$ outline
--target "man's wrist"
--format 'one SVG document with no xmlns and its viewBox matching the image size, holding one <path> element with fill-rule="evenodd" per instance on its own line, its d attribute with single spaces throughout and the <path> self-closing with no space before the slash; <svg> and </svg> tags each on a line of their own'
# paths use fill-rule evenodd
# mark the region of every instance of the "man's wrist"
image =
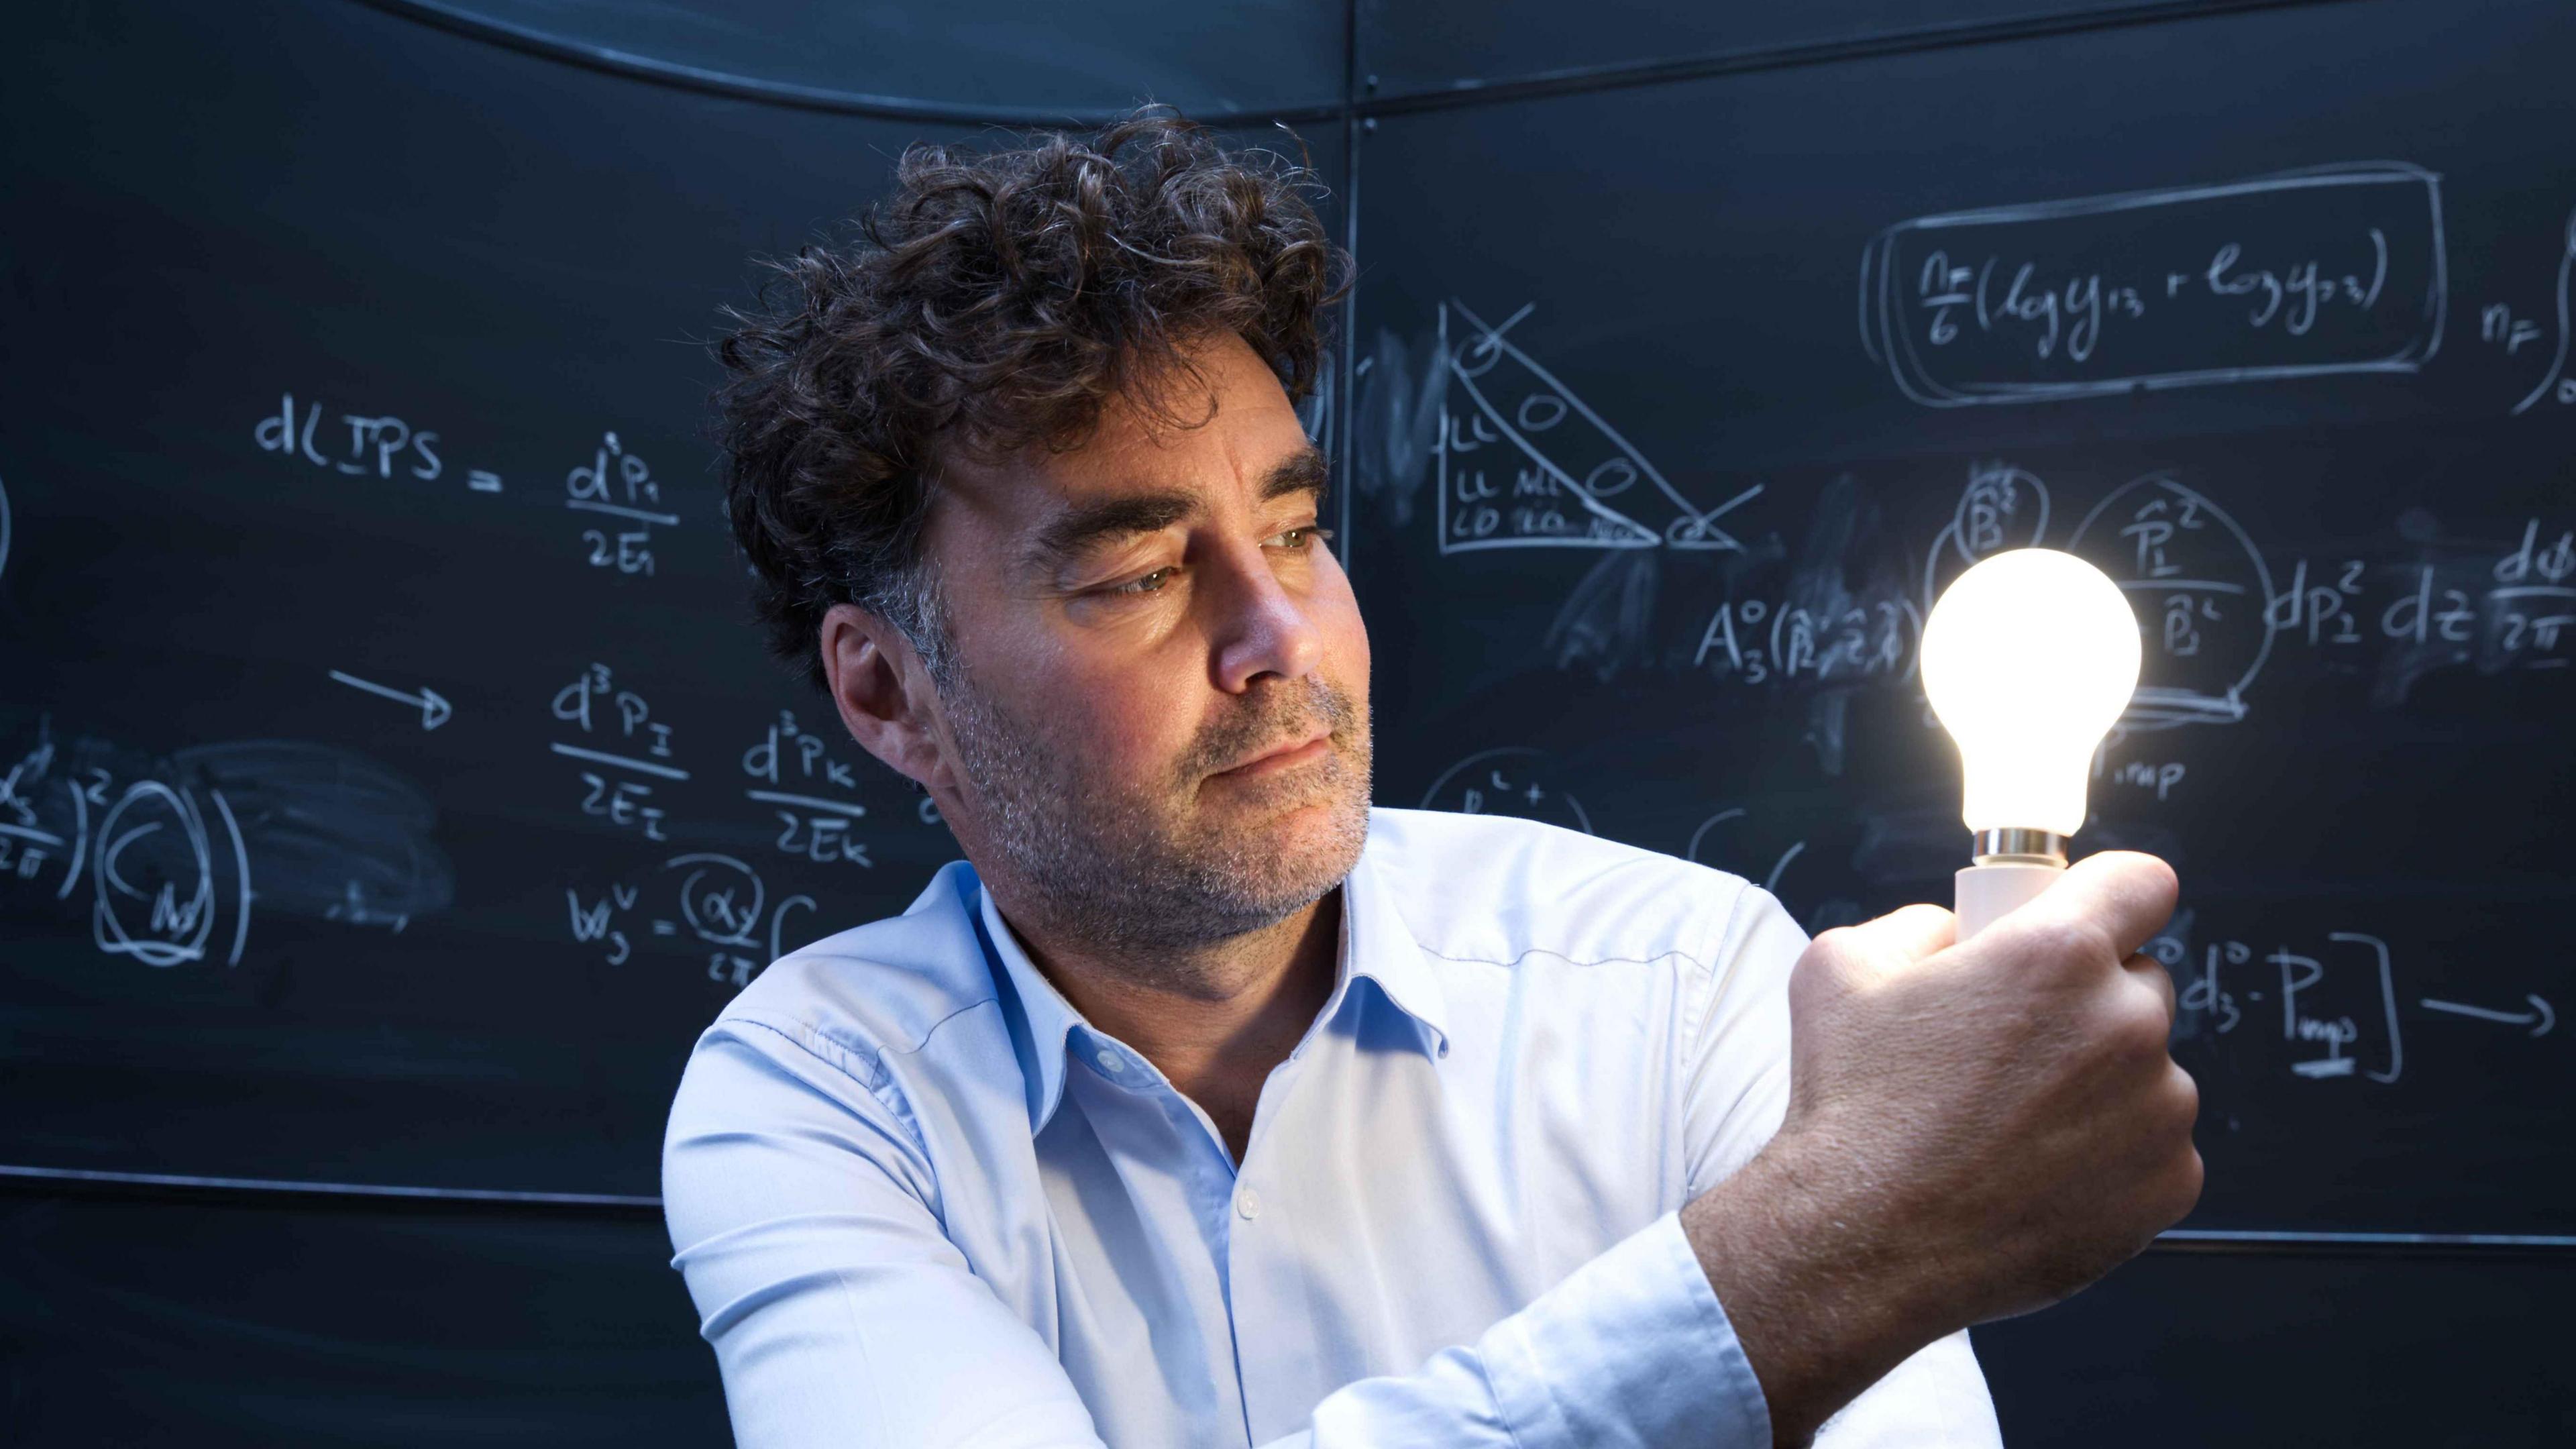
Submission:
<svg viewBox="0 0 2576 1449">
<path fill-rule="evenodd" d="M 1941 1293 L 1923 1254 L 1908 1251 L 1880 1195 L 1852 1178 L 1847 1157 L 1808 1137 L 1782 1135 L 1745 1167 L 1681 1209 L 1680 1223 L 1763 1389 L 1778 1445 L 1804 1444 L 1826 1418 L 1922 1346 L 1960 1326 L 1943 1318 Z"/>
</svg>

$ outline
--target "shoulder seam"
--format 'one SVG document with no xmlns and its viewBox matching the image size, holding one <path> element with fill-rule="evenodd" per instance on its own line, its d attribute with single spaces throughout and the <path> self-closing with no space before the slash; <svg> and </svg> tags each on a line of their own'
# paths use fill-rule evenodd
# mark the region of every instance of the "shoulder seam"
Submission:
<svg viewBox="0 0 2576 1449">
<path fill-rule="evenodd" d="M 1748 896 L 1757 888 L 1750 881 L 1739 878 L 1739 883 L 1712 943 L 1711 962 L 1703 967 L 1709 978 L 1694 1018 L 1688 1025 L 1686 1039 L 1695 1043 L 1704 1028 L 1722 988 L 1721 969 L 1717 959 L 1731 935 Z"/>
<path fill-rule="evenodd" d="M 932 1156 L 906 1101 L 890 1100 L 878 1084 L 863 1079 L 846 1065 L 835 1061 L 804 1040 L 768 1022 L 746 1016 L 721 1017 L 717 1023 L 756 1027 L 778 1036 L 805 1054 L 853 1082 L 896 1118 L 927 1166 Z M 881 1056 L 870 1064 L 883 1073 Z"/>
<path fill-rule="evenodd" d="M 1644 957 L 1605 956 L 1597 957 L 1582 957 L 1550 948 L 1532 947 L 1505 961 L 1488 957 L 1452 955 L 1423 945 L 1423 953 L 1448 961 L 1506 967 L 1514 966 L 1534 955 L 1553 956 L 1570 964 L 1585 967 L 1616 964 L 1652 964 L 1670 957 L 1679 957 L 1706 971 L 1712 968 L 1692 953 L 1675 948 Z"/>
<path fill-rule="evenodd" d="M 950 1022 L 967 1013 L 985 1005 L 998 1005 L 998 997 L 987 995 L 962 1004 L 930 1025 L 912 1046 L 900 1049 L 897 1054 L 903 1056 L 916 1056 L 925 1049 L 936 1032 Z"/>
</svg>

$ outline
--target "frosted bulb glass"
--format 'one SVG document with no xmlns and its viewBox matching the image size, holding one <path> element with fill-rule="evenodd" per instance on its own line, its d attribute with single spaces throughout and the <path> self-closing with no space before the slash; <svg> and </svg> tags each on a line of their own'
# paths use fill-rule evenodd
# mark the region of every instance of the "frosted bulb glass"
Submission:
<svg viewBox="0 0 2576 1449">
<path fill-rule="evenodd" d="M 2052 549 L 2028 548 L 1994 554 L 1969 568 L 1939 597 L 1925 625 L 1919 650 L 1922 678 L 1932 708 L 1959 748 L 1964 772 L 1964 820 L 1970 830 L 2025 829 L 2072 835 L 2085 819 L 2087 782 L 2093 750 L 2126 707 L 2137 683 L 2142 655 L 2137 621 L 2118 585 L 2085 560 Z"/>
</svg>

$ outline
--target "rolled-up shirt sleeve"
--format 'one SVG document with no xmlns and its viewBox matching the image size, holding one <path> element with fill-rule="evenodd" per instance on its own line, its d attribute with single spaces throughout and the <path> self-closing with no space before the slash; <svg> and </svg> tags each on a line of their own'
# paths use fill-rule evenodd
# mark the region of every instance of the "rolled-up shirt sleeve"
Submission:
<svg viewBox="0 0 2576 1449">
<path fill-rule="evenodd" d="M 676 1257 L 719 1363 L 740 1449 L 1101 1445 L 1094 1421 L 1047 1343 L 983 1283 L 941 1229 L 936 1179 L 902 1110 L 835 1065 L 757 1023 L 724 1021 L 702 1038 L 675 1103 L 663 1155 L 665 1209 Z M 1412 1373 L 1365 1378 L 1327 1395 L 1282 1446 L 1494 1446 L 1499 1449 L 1690 1445 L 1698 1449 L 1766 1449 L 1772 1437 L 1758 1383 L 1673 1213 L 1665 1213 L 1468 1343 L 1437 1353 Z"/>
</svg>

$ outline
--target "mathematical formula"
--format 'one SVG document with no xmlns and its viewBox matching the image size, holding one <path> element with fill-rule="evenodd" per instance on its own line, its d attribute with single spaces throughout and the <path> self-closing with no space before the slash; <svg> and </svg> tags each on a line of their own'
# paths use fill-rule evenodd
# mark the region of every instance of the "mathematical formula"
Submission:
<svg viewBox="0 0 2576 1449">
<path fill-rule="evenodd" d="M 1934 406 L 2024 402 L 2193 385 L 2420 368 L 2440 346 L 2448 285 L 2438 177 L 2410 165 L 2369 162 L 2212 185 L 1991 208 L 1917 218 L 1890 226 L 1865 252 L 1861 268 L 1863 344 L 1909 398 Z"/>
</svg>

